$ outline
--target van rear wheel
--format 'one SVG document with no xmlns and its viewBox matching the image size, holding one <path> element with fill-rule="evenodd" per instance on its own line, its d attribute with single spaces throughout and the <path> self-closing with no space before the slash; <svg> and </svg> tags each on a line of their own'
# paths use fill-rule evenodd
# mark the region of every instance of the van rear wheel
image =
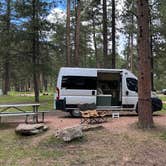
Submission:
<svg viewBox="0 0 166 166">
<path fill-rule="evenodd" d="M 80 110 L 78 109 L 73 109 L 75 110 L 71 110 L 70 113 L 72 117 L 80 117 L 81 115 Z"/>
</svg>

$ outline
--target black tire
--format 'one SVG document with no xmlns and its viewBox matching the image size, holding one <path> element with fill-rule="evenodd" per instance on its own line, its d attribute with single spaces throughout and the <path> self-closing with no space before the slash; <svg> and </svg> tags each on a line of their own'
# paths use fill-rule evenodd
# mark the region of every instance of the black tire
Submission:
<svg viewBox="0 0 166 166">
<path fill-rule="evenodd" d="M 138 115 L 138 104 L 137 102 L 136 109 L 135 110 Z"/>
<path fill-rule="evenodd" d="M 162 102 L 160 99 L 156 98 L 151 98 L 152 100 L 152 113 L 156 111 L 160 111 L 162 108 L 163 107 Z M 137 102 L 136 109 L 135 110 L 138 115 L 138 104 Z"/>
<path fill-rule="evenodd" d="M 81 117 L 81 114 L 79 109 L 73 109 L 75 110 L 71 110 L 70 113 L 72 117 L 77 117 L 75 118 L 80 117 Z"/>
<path fill-rule="evenodd" d="M 163 105 L 161 100 L 158 98 L 152 98 L 152 110 L 153 112 L 162 110 Z"/>
</svg>

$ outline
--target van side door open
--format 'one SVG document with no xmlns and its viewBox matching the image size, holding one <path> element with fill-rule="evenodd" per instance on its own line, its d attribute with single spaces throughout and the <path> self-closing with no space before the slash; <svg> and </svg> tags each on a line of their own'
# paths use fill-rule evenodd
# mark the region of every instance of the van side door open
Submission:
<svg viewBox="0 0 166 166">
<path fill-rule="evenodd" d="M 122 88 L 122 77 L 121 72 L 116 72 L 114 71 L 110 72 L 102 71 L 98 71 L 97 76 L 97 106 L 120 106 L 122 103 L 122 92 L 121 94 Z"/>
</svg>

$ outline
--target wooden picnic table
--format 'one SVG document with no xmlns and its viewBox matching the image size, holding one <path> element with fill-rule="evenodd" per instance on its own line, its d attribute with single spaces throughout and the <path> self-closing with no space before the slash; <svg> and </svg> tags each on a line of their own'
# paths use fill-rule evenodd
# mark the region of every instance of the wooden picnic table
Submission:
<svg viewBox="0 0 166 166">
<path fill-rule="evenodd" d="M 23 104 L 0 104 L 0 119 L 1 117 L 10 116 L 21 116 L 25 115 L 26 117 L 26 121 L 27 123 L 27 119 L 29 115 L 33 115 L 33 117 L 36 123 L 38 123 L 38 109 L 40 105 L 40 103 L 25 103 Z M 31 112 L 26 111 L 20 107 L 31 107 L 33 108 Z M 17 110 L 19 110 L 19 112 L 8 112 L 6 111 L 10 109 L 13 108 Z M 44 117 L 43 118 L 44 120 Z"/>
</svg>

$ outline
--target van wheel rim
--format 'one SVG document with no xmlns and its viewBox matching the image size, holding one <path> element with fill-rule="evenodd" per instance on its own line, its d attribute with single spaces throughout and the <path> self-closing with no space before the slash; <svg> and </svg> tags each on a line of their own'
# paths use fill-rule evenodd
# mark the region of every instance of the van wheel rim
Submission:
<svg viewBox="0 0 166 166">
<path fill-rule="evenodd" d="M 79 114 L 81 112 L 78 110 L 74 110 L 74 113 Z"/>
<path fill-rule="evenodd" d="M 77 109 L 76 109 L 72 111 L 73 116 L 78 117 L 80 116 L 80 111 Z"/>
</svg>

